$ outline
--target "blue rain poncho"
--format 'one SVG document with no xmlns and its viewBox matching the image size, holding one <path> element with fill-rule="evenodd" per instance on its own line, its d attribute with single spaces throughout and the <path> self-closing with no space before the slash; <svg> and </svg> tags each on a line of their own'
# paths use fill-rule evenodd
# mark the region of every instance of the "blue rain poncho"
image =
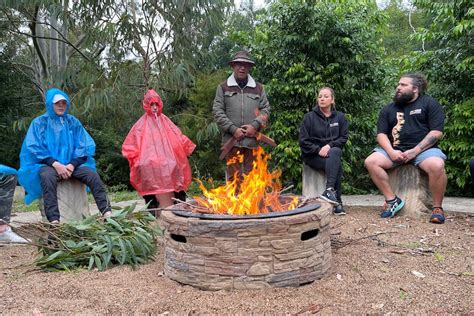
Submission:
<svg viewBox="0 0 474 316">
<path fill-rule="evenodd" d="M 16 169 L 0 164 L 0 174 L 14 175 L 18 174 L 17 173 Z"/>
<path fill-rule="evenodd" d="M 42 197 L 42 192 L 39 174 L 39 170 L 45 166 L 44 159 L 49 157 L 54 159 L 62 164 L 66 165 L 73 159 L 81 157 L 87 157 L 87 161 L 81 166 L 87 166 L 95 170 L 95 161 L 93 158 L 95 151 L 95 142 L 85 129 L 77 118 L 69 114 L 70 102 L 68 95 L 62 91 L 54 88 L 47 91 L 45 99 L 46 107 L 46 113 L 34 119 L 31 124 L 22 145 L 20 156 L 20 168 L 18 171 L 18 181 L 26 190 L 25 203 L 29 204 L 36 199 Z M 54 112 L 52 100 L 57 93 L 65 97 L 67 103 L 67 107 L 64 115 L 59 116 Z"/>
</svg>

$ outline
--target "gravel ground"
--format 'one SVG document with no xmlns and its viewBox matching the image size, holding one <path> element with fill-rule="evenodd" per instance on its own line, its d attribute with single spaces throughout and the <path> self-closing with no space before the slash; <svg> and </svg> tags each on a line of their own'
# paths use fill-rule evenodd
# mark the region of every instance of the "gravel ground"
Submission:
<svg viewBox="0 0 474 316">
<path fill-rule="evenodd" d="M 156 261 L 133 270 L 126 266 L 114 267 L 104 272 L 81 270 L 71 272 L 49 273 L 38 270 L 31 264 L 37 254 L 34 246 L 0 246 L 0 314 L 58 315 L 71 314 L 245 314 L 253 313 L 292 314 L 368 314 L 408 313 L 413 314 L 474 314 L 474 232 L 473 228 L 474 216 L 450 213 L 445 225 L 435 225 L 399 217 L 389 220 L 380 219 L 377 212 L 371 208 L 349 207 L 347 216 L 332 218 L 333 261 L 330 276 L 299 288 L 273 288 L 260 290 L 207 292 L 176 283 L 163 275 L 163 255 L 158 253 Z"/>
</svg>

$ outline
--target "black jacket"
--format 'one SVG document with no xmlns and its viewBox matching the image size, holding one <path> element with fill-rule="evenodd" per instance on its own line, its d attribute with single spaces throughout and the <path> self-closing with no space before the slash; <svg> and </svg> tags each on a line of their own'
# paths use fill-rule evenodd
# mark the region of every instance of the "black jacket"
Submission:
<svg viewBox="0 0 474 316">
<path fill-rule="evenodd" d="M 299 141 L 302 153 L 302 157 L 318 154 L 320 149 L 328 143 L 331 147 L 337 147 L 342 148 L 348 139 L 348 123 L 343 113 L 338 111 L 333 110 L 330 117 L 325 117 L 325 116 L 317 105 L 313 110 L 305 114 L 300 127 Z"/>
</svg>

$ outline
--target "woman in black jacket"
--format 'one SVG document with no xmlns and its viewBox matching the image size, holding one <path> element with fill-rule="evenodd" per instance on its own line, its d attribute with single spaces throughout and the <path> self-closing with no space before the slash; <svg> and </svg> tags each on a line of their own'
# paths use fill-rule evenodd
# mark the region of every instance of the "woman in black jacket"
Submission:
<svg viewBox="0 0 474 316">
<path fill-rule="evenodd" d="M 313 110 L 305 114 L 300 129 L 299 141 L 302 153 L 302 158 L 305 163 L 314 169 L 324 170 L 327 178 L 326 185 L 326 190 L 321 194 L 320 198 L 334 205 L 334 214 L 339 215 L 345 215 L 342 205 L 341 196 L 341 188 L 342 168 L 341 164 L 342 150 L 343 145 L 347 142 L 348 136 L 348 123 L 343 113 L 335 110 L 335 105 L 334 90 L 328 87 L 323 87 L 318 94 L 318 103 Z"/>
</svg>

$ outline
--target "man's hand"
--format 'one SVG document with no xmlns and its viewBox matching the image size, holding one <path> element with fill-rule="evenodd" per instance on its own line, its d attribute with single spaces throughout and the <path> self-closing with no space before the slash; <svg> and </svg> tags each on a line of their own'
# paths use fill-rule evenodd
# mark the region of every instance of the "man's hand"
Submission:
<svg viewBox="0 0 474 316">
<path fill-rule="evenodd" d="M 323 146 L 320 150 L 318 154 L 320 155 L 318 156 L 324 157 L 328 157 L 328 154 L 331 147 L 330 147 L 328 143 L 327 145 Z"/>
<path fill-rule="evenodd" d="M 397 162 L 403 162 L 405 161 L 405 157 L 402 151 L 398 150 L 393 150 L 392 152 L 388 153 L 389 156 L 392 161 Z"/>
<path fill-rule="evenodd" d="M 68 170 L 67 167 L 60 163 L 56 161 L 52 165 L 58 174 L 61 179 L 67 179 L 71 177 L 72 171 Z"/>
<path fill-rule="evenodd" d="M 248 137 L 255 137 L 257 131 L 253 125 L 247 124 L 241 127 L 244 132 L 245 136 Z"/>
<path fill-rule="evenodd" d="M 417 152 L 416 148 L 412 148 L 412 149 L 406 151 L 401 154 L 404 156 L 404 162 L 406 163 L 413 159 L 418 155 L 418 150 Z"/>
<path fill-rule="evenodd" d="M 66 164 L 66 169 L 70 171 L 71 175 L 72 175 L 73 171 L 74 173 L 75 168 L 73 164 L 68 164 L 67 166 Z"/>
<path fill-rule="evenodd" d="M 237 128 L 234 133 L 233 136 L 235 139 L 240 140 L 245 137 L 245 133 L 243 129 L 241 128 Z"/>
</svg>

